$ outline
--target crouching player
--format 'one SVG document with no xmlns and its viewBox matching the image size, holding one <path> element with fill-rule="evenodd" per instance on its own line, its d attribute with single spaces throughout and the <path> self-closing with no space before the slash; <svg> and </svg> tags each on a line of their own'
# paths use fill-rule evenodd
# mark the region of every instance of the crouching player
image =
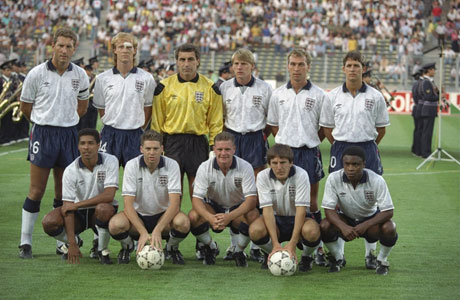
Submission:
<svg viewBox="0 0 460 300">
<path fill-rule="evenodd" d="M 300 240 L 303 245 L 303 251 L 298 270 L 305 272 L 311 270 L 313 261 L 313 254 L 320 242 L 320 229 L 318 223 L 313 219 L 307 216 L 307 209 L 310 205 L 310 185 L 308 173 L 302 168 L 293 165 L 293 152 L 288 145 L 276 144 L 267 151 L 267 158 L 270 168 L 260 172 L 257 177 L 257 187 L 260 206 L 263 210 L 263 215 L 251 224 L 249 232 L 252 241 L 256 244 L 266 253 L 270 255 L 281 250 L 287 250 L 296 260 L 296 246 Z M 267 256 L 261 268 L 266 268 Z M 285 241 L 289 242 L 284 247 L 280 244 Z"/>
<path fill-rule="evenodd" d="M 124 200 L 124 211 L 119 213 L 112 218 L 109 224 L 109 231 L 114 239 L 120 241 L 122 247 L 118 256 L 118 264 L 129 264 L 131 253 L 134 249 L 133 239 L 138 241 L 137 252 L 141 251 L 147 242 L 158 250 L 162 249 L 162 238 L 168 239 L 167 250 L 171 257 L 173 263 L 182 265 L 185 263 L 181 253 L 178 249 L 178 245 L 187 235 L 190 229 L 190 222 L 186 215 L 180 211 L 181 182 L 179 166 L 176 161 L 161 155 L 163 151 L 163 138 L 161 134 L 151 130 L 142 133 L 140 150 L 142 155 L 128 161 L 124 171 L 122 195 Z"/>
<path fill-rule="evenodd" d="M 386 275 L 389 269 L 388 256 L 397 239 L 396 225 L 392 220 L 394 206 L 388 189 L 383 177 L 370 170 L 365 168 L 365 151 L 361 148 L 354 145 L 345 149 L 342 157 L 343 169 L 330 174 L 326 183 L 322 205 L 325 211 L 326 218 L 321 223 L 321 235 L 323 241 L 331 253 L 329 272 L 338 272 L 344 264 L 342 248 L 337 240 L 340 235 L 345 241 L 350 241 L 363 236 L 369 243 L 380 241 L 381 246 L 377 261 L 376 274 Z M 335 210 L 338 204 L 339 211 Z"/>
<path fill-rule="evenodd" d="M 112 264 L 109 254 L 108 247 L 110 236 L 108 229 L 109 220 L 116 212 L 118 205 L 114 198 L 118 185 L 118 168 L 119 163 L 116 157 L 106 153 L 98 153 L 100 142 L 100 136 L 98 130 L 86 128 L 79 131 L 78 136 L 78 148 L 81 155 L 65 169 L 63 176 L 63 206 L 54 209 L 44 217 L 42 224 L 45 232 L 56 239 L 66 243 L 66 247 L 60 248 L 64 251 L 63 258 L 67 258 L 68 262 L 73 264 L 79 262 L 79 258 L 82 256 L 79 247 L 83 243 L 77 235 L 90 227 L 98 233 L 98 258 L 102 264 Z"/>
<path fill-rule="evenodd" d="M 194 184 L 192 203 L 192 209 L 189 213 L 191 225 L 191 231 L 204 246 L 204 258 L 203 263 L 209 265 L 215 264 L 215 259 L 218 253 L 217 245 L 212 239 L 209 233 L 209 226 L 216 232 L 222 232 L 227 226 L 231 226 L 235 233 L 239 231 L 238 242 L 233 256 L 237 266 L 242 267 L 248 266 L 244 250 L 250 241 L 248 232 L 249 226 L 259 215 L 256 206 L 256 188 L 253 169 L 251 164 L 233 155 L 236 150 L 234 136 L 228 132 L 221 132 L 214 139 L 214 152 L 215 156 L 202 163 L 198 169 Z"/>
</svg>

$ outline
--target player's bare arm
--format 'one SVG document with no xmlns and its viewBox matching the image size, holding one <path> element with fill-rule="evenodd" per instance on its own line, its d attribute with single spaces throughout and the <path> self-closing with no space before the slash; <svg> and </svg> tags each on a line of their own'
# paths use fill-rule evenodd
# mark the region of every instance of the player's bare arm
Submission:
<svg viewBox="0 0 460 300">
<path fill-rule="evenodd" d="M 363 235 L 367 230 L 373 226 L 383 224 L 391 219 L 393 215 L 393 210 L 388 210 L 381 212 L 377 213 L 374 217 L 354 227 L 356 232 L 360 235 Z"/>
<path fill-rule="evenodd" d="M 294 227 L 291 238 L 287 245 L 284 247 L 291 255 L 291 257 L 295 258 L 297 261 L 296 252 L 296 246 L 300 239 L 301 235 L 301 230 L 303 225 L 305 221 L 306 212 L 306 208 L 303 206 L 296 206 L 296 211 Z"/>
<path fill-rule="evenodd" d="M 193 209 L 197 212 L 197 214 L 206 220 L 210 225 L 213 229 L 218 229 L 220 224 L 220 220 L 213 214 L 210 213 L 207 209 L 202 199 L 193 196 L 192 201 L 192 205 Z"/>
<path fill-rule="evenodd" d="M 375 141 L 377 145 L 378 145 L 383 138 L 386 132 L 386 127 L 376 127 L 376 129 L 378 133 L 378 135 Z"/>
<path fill-rule="evenodd" d="M 334 142 L 334 139 L 332 135 L 333 128 L 321 127 L 323 131 L 324 135 L 331 144 L 335 143 Z"/>
<path fill-rule="evenodd" d="M 148 240 L 150 243 L 150 238 L 149 234 L 143 224 L 143 223 L 138 216 L 134 208 L 133 204 L 135 201 L 135 196 L 131 196 L 125 195 L 124 197 L 123 195 L 124 201 L 124 212 L 129 221 L 139 234 L 138 246 L 137 253 L 141 250 L 142 250 Z"/>
<path fill-rule="evenodd" d="M 346 240 L 350 241 L 358 237 L 359 237 L 354 228 L 345 223 L 339 216 L 335 210 L 327 209 L 325 209 L 325 214 L 328 221 L 333 225 L 339 229 L 343 236 Z"/>
<path fill-rule="evenodd" d="M 144 111 L 145 121 L 144 125 L 141 127 L 145 130 L 146 129 L 148 129 L 151 120 L 152 114 L 152 106 L 147 106 L 149 107 L 144 107 Z"/>
<path fill-rule="evenodd" d="M 20 104 L 20 109 L 23 114 L 26 118 L 26 119 L 30 121 L 31 117 L 32 107 L 33 107 L 33 103 L 28 103 L 21 101 Z"/>
<path fill-rule="evenodd" d="M 232 221 L 243 215 L 244 215 L 255 208 L 257 204 L 257 200 L 256 196 L 249 196 L 244 199 L 246 200 L 238 207 L 238 208 L 227 214 L 224 214 L 222 223 L 219 229 L 225 229 L 226 226 Z"/>
<path fill-rule="evenodd" d="M 101 119 L 105 114 L 105 109 L 97 109 L 100 117 Z"/>
<path fill-rule="evenodd" d="M 169 196 L 170 204 L 167 209 L 164 213 L 155 227 L 152 233 L 151 240 L 152 238 L 152 246 L 159 250 L 163 249 L 162 248 L 162 233 L 169 225 L 180 210 L 180 194 L 175 193 L 171 193 Z"/>
<path fill-rule="evenodd" d="M 275 218 L 273 208 L 272 206 L 265 206 L 267 207 L 263 207 L 263 219 L 273 245 L 272 251 L 269 255 L 269 257 L 274 253 L 278 251 L 282 250 L 282 247 L 278 240 L 276 221 Z"/>
<path fill-rule="evenodd" d="M 77 112 L 79 116 L 80 117 L 84 115 L 87 111 L 88 103 L 89 100 L 79 100 L 78 103 Z"/>
<path fill-rule="evenodd" d="M 63 214 L 64 221 L 64 225 L 68 239 L 68 263 L 73 264 L 79 263 L 79 258 L 83 256 L 82 255 L 76 242 L 75 237 L 75 217 L 73 212 L 67 214 Z M 74 204 L 72 203 L 74 202 L 64 201 L 63 205 L 63 209 L 67 206 Z"/>
<path fill-rule="evenodd" d="M 92 207 L 98 205 L 96 204 L 105 203 L 111 203 L 114 199 L 117 188 L 115 187 L 106 187 L 102 193 L 97 195 L 97 196 L 91 198 L 77 203 L 71 202 L 65 207 L 62 207 L 62 212 L 64 215 L 71 211 L 75 211 L 81 208 Z"/>
</svg>

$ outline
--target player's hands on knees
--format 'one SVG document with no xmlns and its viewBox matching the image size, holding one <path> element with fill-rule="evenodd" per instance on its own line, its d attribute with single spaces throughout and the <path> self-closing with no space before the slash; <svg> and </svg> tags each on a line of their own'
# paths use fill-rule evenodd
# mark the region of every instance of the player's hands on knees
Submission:
<svg viewBox="0 0 460 300">
<path fill-rule="evenodd" d="M 68 263 L 73 264 L 78 264 L 79 262 L 79 258 L 83 257 L 82 256 L 81 251 L 80 253 L 79 247 L 75 244 L 71 245 L 69 245 L 68 252 Z"/>
<path fill-rule="evenodd" d="M 208 220 L 209 223 L 212 228 L 212 229 L 217 230 L 221 230 L 219 229 L 221 225 L 221 217 L 220 219 L 217 215 L 213 215 L 210 219 L 211 220 Z"/>
<path fill-rule="evenodd" d="M 140 235 L 138 242 L 138 247 L 136 253 L 137 254 L 142 250 L 147 243 L 148 243 L 152 244 L 150 235 L 146 232 L 141 234 Z"/>
<path fill-rule="evenodd" d="M 353 227 L 347 225 L 342 228 L 341 229 L 342 234 L 345 239 L 345 240 L 349 241 L 353 240 L 358 237 L 360 236 L 358 235 Z"/>
<path fill-rule="evenodd" d="M 155 229 L 152 233 L 151 238 L 151 245 L 158 250 L 160 250 L 160 252 L 163 248 L 162 247 L 162 241 L 161 232 L 160 232 L 156 230 Z"/>
<path fill-rule="evenodd" d="M 354 227 L 354 231 L 360 236 L 364 235 L 367 230 L 368 230 L 368 226 L 364 223 L 361 223 Z"/>
<path fill-rule="evenodd" d="M 232 221 L 229 216 L 229 214 L 226 214 L 220 213 L 215 215 L 218 220 L 219 220 L 219 225 L 220 223 L 218 230 L 224 230 L 227 225 Z"/>
<path fill-rule="evenodd" d="M 68 214 L 67 213 L 75 211 L 79 208 L 78 207 L 75 203 L 70 202 L 66 202 L 61 208 L 61 213 L 64 217 Z"/>
</svg>

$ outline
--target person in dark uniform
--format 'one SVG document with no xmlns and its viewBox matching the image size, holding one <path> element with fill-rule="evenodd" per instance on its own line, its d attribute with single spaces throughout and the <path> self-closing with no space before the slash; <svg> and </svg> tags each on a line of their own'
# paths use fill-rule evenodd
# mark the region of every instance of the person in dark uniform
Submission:
<svg viewBox="0 0 460 300">
<path fill-rule="evenodd" d="M 25 117 L 21 117 L 19 121 L 14 121 L 13 126 L 14 124 L 13 131 L 13 139 L 17 142 L 28 140 L 29 132 L 29 122 Z M 24 82 L 26 76 L 27 70 L 22 71 L 26 66 L 24 62 L 17 60 L 13 62 L 13 71 L 16 73 L 15 78 L 17 78 L 17 86 L 15 90 L 17 90 L 20 83 Z M 15 99 L 19 101 L 19 98 Z"/>
<path fill-rule="evenodd" d="M 214 83 L 219 87 L 225 81 L 233 77 L 234 77 L 233 71 L 231 70 L 232 66 L 231 60 L 227 62 L 224 62 L 222 66 L 219 69 L 219 77 L 217 81 Z"/>
<path fill-rule="evenodd" d="M 92 66 L 91 58 L 88 65 L 84 66 L 84 69 L 88 77 L 90 83 L 89 90 L 90 95 L 88 108 L 86 113 L 81 117 L 77 126 L 78 131 L 85 128 L 89 128 L 96 129 L 98 113 L 96 108 L 92 105 L 93 101 L 93 92 L 95 80 L 96 75 Z"/>
<path fill-rule="evenodd" d="M 9 99 L 16 90 L 19 84 L 19 80 L 15 74 L 13 74 L 13 63 L 16 62 L 16 58 L 12 60 L 9 60 L 0 65 L 1 74 L 0 81 L 0 93 L 2 98 L 0 100 L 2 102 L 5 100 Z M 9 145 L 16 140 L 15 125 L 13 121 L 13 115 L 11 111 L 1 118 L 0 131 L 0 145 Z M 1 110 L 6 109 L 7 105 Z"/>
<path fill-rule="evenodd" d="M 420 95 L 419 88 L 423 80 L 421 76 L 422 70 L 423 69 L 415 67 L 412 76 L 414 77 L 415 81 L 412 87 L 412 95 L 414 103 L 411 114 L 414 120 L 414 124 L 413 141 L 411 149 L 412 154 L 416 156 L 421 156 L 421 138 L 423 122 L 421 120 L 421 111 L 422 105 Z"/>
<path fill-rule="evenodd" d="M 421 146 L 421 156 L 426 159 L 431 153 L 431 148 L 433 131 L 435 118 L 437 115 L 437 109 L 439 97 L 439 91 L 434 82 L 434 77 L 436 69 L 435 67 L 435 63 L 428 63 L 423 66 L 424 73 L 424 77 L 421 83 L 419 88 L 420 96 L 420 101 L 422 102 L 421 113 L 422 121 Z"/>
</svg>

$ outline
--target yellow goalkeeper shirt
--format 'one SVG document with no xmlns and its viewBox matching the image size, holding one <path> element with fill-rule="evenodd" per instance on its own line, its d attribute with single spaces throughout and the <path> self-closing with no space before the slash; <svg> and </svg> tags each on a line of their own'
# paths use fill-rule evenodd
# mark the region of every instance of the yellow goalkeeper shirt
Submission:
<svg viewBox="0 0 460 300">
<path fill-rule="evenodd" d="M 209 144 L 213 145 L 215 136 L 223 130 L 223 112 L 222 97 L 218 87 L 211 80 L 200 74 L 190 81 L 185 81 L 177 73 L 161 81 L 156 88 L 154 99 L 151 128 L 156 131 L 169 134 L 184 134 L 209 135 Z"/>
</svg>

